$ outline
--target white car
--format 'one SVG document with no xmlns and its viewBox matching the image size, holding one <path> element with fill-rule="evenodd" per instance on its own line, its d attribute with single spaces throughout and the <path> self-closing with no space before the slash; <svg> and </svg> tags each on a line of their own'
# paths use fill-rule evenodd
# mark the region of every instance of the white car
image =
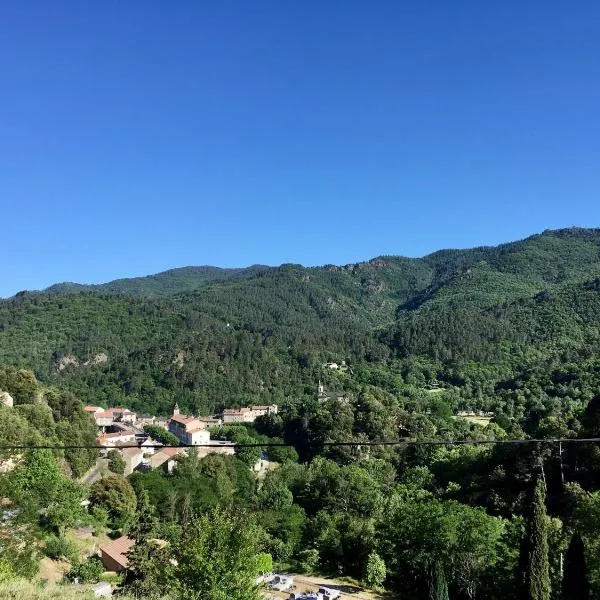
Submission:
<svg viewBox="0 0 600 600">
<path fill-rule="evenodd" d="M 294 581 L 293 577 L 286 576 L 282 575 L 276 575 L 271 581 L 269 587 L 274 590 L 283 591 L 289 590 L 293 585 Z"/>
<path fill-rule="evenodd" d="M 324 600 L 333 600 L 339 598 L 340 598 L 340 592 L 337 590 L 332 589 L 324 587 L 320 587 L 318 590 L 318 594 L 320 594 L 323 596 Z"/>
</svg>

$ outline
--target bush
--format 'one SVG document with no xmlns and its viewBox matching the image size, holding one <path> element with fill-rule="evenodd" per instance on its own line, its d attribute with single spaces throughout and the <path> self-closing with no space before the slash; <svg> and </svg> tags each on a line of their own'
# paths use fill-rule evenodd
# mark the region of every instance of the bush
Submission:
<svg viewBox="0 0 600 600">
<path fill-rule="evenodd" d="M 88 557 L 85 561 L 74 566 L 65 576 L 67 580 L 73 582 L 76 580 L 80 583 L 97 583 L 101 578 L 104 572 L 104 568 L 100 559 L 96 557 Z"/>
<path fill-rule="evenodd" d="M 51 536 L 45 539 L 44 553 L 50 558 L 56 560 L 63 558 L 70 561 L 77 557 L 77 549 L 74 543 L 63 537 Z"/>
<path fill-rule="evenodd" d="M 117 450 L 110 450 L 107 455 L 109 460 L 108 464 L 108 468 L 111 472 L 119 475 L 123 475 L 125 471 L 126 463 Z"/>
<path fill-rule="evenodd" d="M 300 570 L 304 573 L 314 573 L 318 565 L 320 559 L 318 550 L 314 549 L 309 549 L 303 551 L 299 553 L 299 561 L 298 565 Z"/>
</svg>

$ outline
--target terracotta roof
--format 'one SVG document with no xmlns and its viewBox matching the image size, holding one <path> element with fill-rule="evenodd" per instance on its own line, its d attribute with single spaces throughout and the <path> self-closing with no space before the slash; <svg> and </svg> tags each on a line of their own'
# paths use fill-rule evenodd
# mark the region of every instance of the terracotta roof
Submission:
<svg viewBox="0 0 600 600">
<path fill-rule="evenodd" d="M 97 418 L 113 418 L 113 411 L 111 410 L 107 410 L 105 411 L 101 411 L 94 413 L 94 417 Z"/>
<path fill-rule="evenodd" d="M 94 412 L 99 412 L 105 410 L 101 407 L 97 406 L 85 406 L 84 409 L 85 412 L 96 413 Z"/>
<path fill-rule="evenodd" d="M 164 448 L 154 454 L 150 459 L 150 463 L 152 468 L 156 468 L 162 466 L 164 463 L 178 455 L 185 453 L 185 449 L 181 448 Z"/>
<path fill-rule="evenodd" d="M 185 425 L 195 420 L 195 418 L 190 416 L 175 415 L 171 417 L 171 421 L 174 421 L 181 424 Z"/>
<path fill-rule="evenodd" d="M 251 410 L 247 407 L 243 407 L 239 409 L 224 409 L 223 412 L 225 414 L 243 414 Z"/>
<path fill-rule="evenodd" d="M 142 454 L 142 451 L 138 448 L 128 447 L 130 448 L 125 448 L 122 452 L 124 456 L 131 457 L 133 457 L 137 455 Z"/>
<path fill-rule="evenodd" d="M 200 431 L 205 431 L 205 427 L 203 426 L 200 426 L 189 429 L 187 429 L 187 433 L 194 433 Z"/>
<path fill-rule="evenodd" d="M 136 542 L 127 536 L 123 536 L 100 547 L 100 551 L 108 556 L 121 565 L 126 568 L 128 564 L 128 560 L 126 555 Z"/>
</svg>

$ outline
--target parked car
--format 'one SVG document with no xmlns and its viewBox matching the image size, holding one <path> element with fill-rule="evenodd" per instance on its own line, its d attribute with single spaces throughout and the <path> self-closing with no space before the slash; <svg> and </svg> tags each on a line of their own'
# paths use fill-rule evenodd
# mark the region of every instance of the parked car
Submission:
<svg viewBox="0 0 600 600">
<path fill-rule="evenodd" d="M 324 587 L 320 587 L 318 590 L 318 594 L 320 594 L 323 596 L 324 600 L 333 600 L 339 598 L 340 598 L 340 592 L 337 590 L 332 589 Z"/>
<path fill-rule="evenodd" d="M 294 581 L 293 577 L 289 576 L 281 575 L 275 575 L 270 583 L 269 588 L 280 591 L 286 591 L 292 588 Z"/>
</svg>

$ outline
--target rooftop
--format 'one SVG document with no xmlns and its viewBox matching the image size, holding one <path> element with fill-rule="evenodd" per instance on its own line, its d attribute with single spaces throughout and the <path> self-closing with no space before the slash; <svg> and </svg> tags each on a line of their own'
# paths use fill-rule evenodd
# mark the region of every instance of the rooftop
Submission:
<svg viewBox="0 0 600 600">
<path fill-rule="evenodd" d="M 128 564 L 127 553 L 133 546 L 135 542 L 127 536 L 123 536 L 119 538 L 101 546 L 100 548 L 101 552 L 105 554 L 121 565 L 126 568 Z"/>
</svg>

